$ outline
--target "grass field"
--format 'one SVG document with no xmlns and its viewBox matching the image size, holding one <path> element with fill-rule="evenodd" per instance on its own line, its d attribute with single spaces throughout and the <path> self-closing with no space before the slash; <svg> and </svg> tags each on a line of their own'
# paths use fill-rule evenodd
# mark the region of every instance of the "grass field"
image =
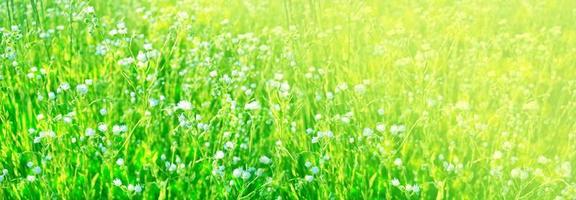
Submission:
<svg viewBox="0 0 576 200">
<path fill-rule="evenodd" d="M 0 199 L 541 199 L 576 200 L 576 90 L 576 1 L 495 0 L 81 0 L 0 0 Z"/>
</svg>

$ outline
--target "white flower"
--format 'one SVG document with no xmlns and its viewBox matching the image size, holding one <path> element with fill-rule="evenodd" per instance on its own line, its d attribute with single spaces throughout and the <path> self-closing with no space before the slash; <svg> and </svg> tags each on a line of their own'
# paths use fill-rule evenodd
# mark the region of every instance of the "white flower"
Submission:
<svg viewBox="0 0 576 200">
<path fill-rule="evenodd" d="M 39 166 L 37 166 L 33 168 L 34 175 L 35 174 L 40 174 L 42 170 L 41 169 Z"/>
<path fill-rule="evenodd" d="M 131 64 L 134 63 L 135 59 L 132 57 L 129 57 L 121 59 L 118 61 L 118 64 L 122 66 L 126 66 Z"/>
<path fill-rule="evenodd" d="M 246 180 L 250 178 L 251 177 L 251 173 L 248 171 L 243 171 L 242 174 L 242 179 Z"/>
<path fill-rule="evenodd" d="M 83 95 L 87 93 L 88 92 L 88 88 L 87 85 L 83 84 L 80 84 L 76 86 L 76 90 L 79 94 Z"/>
<path fill-rule="evenodd" d="M 378 132 L 384 132 L 385 130 L 385 125 L 381 124 L 377 124 L 376 129 Z"/>
<path fill-rule="evenodd" d="M 222 151 L 217 151 L 214 156 L 214 159 L 219 160 L 224 158 L 225 156 L 224 152 Z"/>
<path fill-rule="evenodd" d="M 149 98 L 149 103 L 150 107 L 154 107 L 158 105 L 159 101 L 157 99 L 151 98 L 150 100 Z"/>
<path fill-rule="evenodd" d="M 32 175 L 28 175 L 26 179 L 30 182 L 34 182 L 36 179 L 36 177 Z"/>
<path fill-rule="evenodd" d="M 312 167 L 311 170 L 312 173 L 315 174 L 319 173 L 319 168 L 315 166 L 316 167 Z"/>
<path fill-rule="evenodd" d="M 522 180 L 526 179 L 527 177 L 528 179 L 528 172 L 526 172 L 526 171 L 519 168 L 515 168 L 511 170 L 511 177 L 514 178 L 518 178 Z"/>
<path fill-rule="evenodd" d="M 122 185 L 122 181 L 119 179 L 117 178 L 113 180 L 113 184 L 116 186 L 121 186 Z"/>
<path fill-rule="evenodd" d="M 402 166 L 402 160 L 400 158 L 396 158 L 394 161 L 394 165 L 398 166 L 398 167 Z"/>
<path fill-rule="evenodd" d="M 70 85 L 66 82 L 62 83 L 61 83 L 58 89 L 62 91 L 66 91 L 66 90 L 70 89 Z"/>
<path fill-rule="evenodd" d="M 232 175 L 237 178 L 241 176 L 242 176 L 243 170 L 242 168 L 237 168 L 233 170 Z"/>
<path fill-rule="evenodd" d="M 128 128 L 126 125 L 114 125 L 112 128 L 112 130 L 113 134 L 117 135 L 124 132 L 127 132 Z"/>
<path fill-rule="evenodd" d="M 305 164 L 306 168 L 307 166 L 308 168 L 312 166 L 312 163 L 310 161 L 306 161 Z"/>
<path fill-rule="evenodd" d="M 95 130 L 91 128 L 87 128 L 85 132 L 85 135 L 88 137 L 90 137 L 94 135 L 95 134 Z"/>
<path fill-rule="evenodd" d="M 257 110 L 261 108 L 261 106 L 259 102 L 257 101 L 253 101 L 251 102 L 247 104 L 246 104 L 244 108 L 247 110 Z"/>
<path fill-rule="evenodd" d="M 95 12 L 94 11 L 94 7 L 90 6 L 89 6 L 87 7 L 83 10 L 83 11 L 88 14 L 91 13 Z"/>
<path fill-rule="evenodd" d="M 304 177 L 305 181 L 310 182 L 312 182 L 314 179 L 314 177 L 310 175 L 307 175 Z"/>
<path fill-rule="evenodd" d="M 106 124 L 101 124 L 98 126 L 98 130 L 102 132 L 106 132 L 108 127 L 107 126 Z"/>
<path fill-rule="evenodd" d="M 396 135 L 406 131 L 406 127 L 403 125 L 395 125 L 397 124 L 390 126 L 390 131 L 392 135 Z"/>
<path fill-rule="evenodd" d="M 124 159 L 120 158 L 118 160 L 117 158 L 116 164 L 119 166 L 123 166 L 124 164 Z"/>
<path fill-rule="evenodd" d="M 107 109 L 103 108 L 101 109 L 100 109 L 99 113 L 103 116 L 107 114 Z"/>
<path fill-rule="evenodd" d="M 497 151 L 495 152 L 494 152 L 493 156 L 492 156 L 494 160 L 497 160 L 502 158 L 502 152 L 498 151 Z"/>
<path fill-rule="evenodd" d="M 391 182 L 392 185 L 396 187 L 400 185 L 400 181 L 396 178 L 394 178 Z"/>
<path fill-rule="evenodd" d="M 271 159 L 266 156 L 261 156 L 259 160 L 262 164 L 269 164 L 273 161 Z"/>
<path fill-rule="evenodd" d="M 184 100 L 180 100 L 182 101 L 178 102 L 176 107 L 177 109 L 186 110 L 191 110 L 192 108 L 192 104 L 188 101 Z"/>
<path fill-rule="evenodd" d="M 368 137 L 372 136 L 373 132 L 373 130 L 369 128 L 364 128 L 363 132 L 363 136 Z"/>
<path fill-rule="evenodd" d="M 138 193 L 142 192 L 142 186 L 138 184 L 134 186 L 134 192 Z"/>
</svg>

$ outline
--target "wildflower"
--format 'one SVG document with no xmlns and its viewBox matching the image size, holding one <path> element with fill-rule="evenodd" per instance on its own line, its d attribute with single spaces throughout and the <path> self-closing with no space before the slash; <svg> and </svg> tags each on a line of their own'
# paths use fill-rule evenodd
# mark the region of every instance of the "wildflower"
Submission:
<svg viewBox="0 0 576 200">
<path fill-rule="evenodd" d="M 142 186 L 138 184 L 134 186 L 134 192 L 138 193 L 142 192 Z"/>
<path fill-rule="evenodd" d="M 116 186 L 121 186 L 122 185 L 122 181 L 119 179 L 117 178 L 113 180 L 113 184 Z"/>
<path fill-rule="evenodd" d="M 502 158 L 502 153 L 503 152 L 498 151 L 494 152 L 494 153 L 492 157 L 494 160 L 498 160 L 498 159 Z"/>
<path fill-rule="evenodd" d="M 233 170 L 232 175 L 237 178 L 238 177 L 242 176 L 243 170 L 242 168 L 237 168 Z"/>
<path fill-rule="evenodd" d="M 261 156 L 259 160 L 262 164 L 269 164 L 273 161 L 271 159 L 266 156 Z"/>
<path fill-rule="evenodd" d="M 312 182 L 314 179 L 314 177 L 310 175 L 306 175 L 304 178 L 304 180 L 308 182 Z"/>
<path fill-rule="evenodd" d="M 101 109 L 100 109 L 99 113 L 103 116 L 107 114 L 107 109 L 103 108 Z"/>
<path fill-rule="evenodd" d="M 511 177 L 514 178 L 518 178 L 522 180 L 526 179 L 527 177 L 528 179 L 528 172 L 525 171 L 519 168 L 515 168 L 511 170 Z"/>
<path fill-rule="evenodd" d="M 312 167 L 311 170 L 312 173 L 315 174 L 319 173 L 319 168 L 315 166 L 316 167 Z"/>
<path fill-rule="evenodd" d="M 188 101 L 184 100 L 180 100 L 182 101 L 178 102 L 176 108 L 182 110 L 191 110 L 192 108 L 192 104 Z"/>
<path fill-rule="evenodd" d="M 406 131 L 406 127 L 403 125 L 395 125 L 397 124 L 390 126 L 390 131 L 392 135 L 396 135 Z"/>
<path fill-rule="evenodd" d="M 95 134 L 95 130 L 91 128 L 87 128 L 85 132 L 85 135 L 88 137 L 90 137 L 94 135 Z"/>
<path fill-rule="evenodd" d="M 373 130 L 369 128 L 364 128 L 363 132 L 363 136 L 368 137 L 372 136 L 373 132 Z"/>
<path fill-rule="evenodd" d="M 98 126 L 98 130 L 102 132 L 106 132 L 108 128 L 106 124 L 101 124 Z"/>
<path fill-rule="evenodd" d="M 87 85 L 83 84 L 80 84 L 76 86 L 76 90 L 79 94 L 84 95 L 88 92 L 88 88 Z"/>
<path fill-rule="evenodd" d="M 127 66 L 133 63 L 134 63 L 135 59 L 132 57 L 128 57 L 126 58 L 120 59 L 118 62 L 119 65 L 123 66 Z"/>
<path fill-rule="evenodd" d="M 128 128 L 126 125 L 114 125 L 112 128 L 112 130 L 113 134 L 117 135 L 124 132 L 127 132 Z"/>
<path fill-rule="evenodd" d="M 244 108 L 247 110 L 257 110 L 261 108 L 261 106 L 259 102 L 257 101 L 253 101 L 251 102 L 247 104 L 246 104 Z"/>
<path fill-rule="evenodd" d="M 157 99 L 151 98 L 150 100 L 149 98 L 149 103 L 150 107 L 154 107 L 158 105 L 159 101 Z"/>
<path fill-rule="evenodd" d="M 70 85 L 66 82 L 62 83 L 61 83 L 58 89 L 60 91 L 66 91 L 66 90 L 70 89 Z"/>
<path fill-rule="evenodd" d="M 217 151 L 214 156 L 214 159 L 218 160 L 223 159 L 225 155 L 223 151 Z"/>
<path fill-rule="evenodd" d="M 376 129 L 378 132 L 384 132 L 385 130 L 385 125 L 381 124 L 377 124 Z"/>
<path fill-rule="evenodd" d="M 26 181 L 33 182 L 36 180 L 36 177 L 32 175 L 28 175 L 26 179 L 28 180 Z"/>
<path fill-rule="evenodd" d="M 394 161 L 394 165 L 398 166 L 399 167 L 403 166 L 401 165 L 403 164 L 401 159 L 400 158 L 396 158 Z"/>
<path fill-rule="evenodd" d="M 118 160 L 117 158 L 116 164 L 119 166 L 123 166 L 124 164 L 124 159 L 120 158 Z"/>
<path fill-rule="evenodd" d="M 306 161 L 305 164 L 306 168 L 307 166 L 308 168 L 312 166 L 312 163 L 310 161 Z"/>
<path fill-rule="evenodd" d="M 400 181 L 396 178 L 394 178 L 391 182 L 392 186 L 398 187 L 400 185 Z"/>
<path fill-rule="evenodd" d="M 35 174 L 40 174 L 42 170 L 41 169 L 39 166 L 37 166 L 33 168 L 34 175 Z"/>
<path fill-rule="evenodd" d="M 242 172 L 241 178 L 245 180 L 247 180 L 251 177 L 251 173 L 250 172 L 245 170 L 245 171 Z"/>
</svg>

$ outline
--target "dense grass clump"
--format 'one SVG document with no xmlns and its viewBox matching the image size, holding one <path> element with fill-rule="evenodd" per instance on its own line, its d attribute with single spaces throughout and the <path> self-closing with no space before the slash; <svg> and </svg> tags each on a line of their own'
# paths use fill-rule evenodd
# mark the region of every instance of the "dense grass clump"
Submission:
<svg viewBox="0 0 576 200">
<path fill-rule="evenodd" d="M 576 1 L 488 0 L 453 1 L 385 0 L 0 0 L 0 199 L 514 199 L 576 199 L 576 98 Z"/>
</svg>

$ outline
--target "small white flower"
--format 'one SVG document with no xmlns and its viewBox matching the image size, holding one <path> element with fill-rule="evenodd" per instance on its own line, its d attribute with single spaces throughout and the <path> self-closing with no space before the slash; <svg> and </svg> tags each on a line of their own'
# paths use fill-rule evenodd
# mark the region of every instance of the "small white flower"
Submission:
<svg viewBox="0 0 576 200">
<path fill-rule="evenodd" d="M 501 159 L 503 155 L 502 156 L 502 152 L 498 151 L 494 152 L 494 153 L 492 157 L 495 161 L 496 160 Z"/>
<path fill-rule="evenodd" d="M 76 86 L 76 90 L 79 94 L 84 95 L 88 92 L 88 88 L 87 85 L 83 84 L 80 84 Z"/>
<path fill-rule="evenodd" d="M 119 166 L 123 166 L 124 164 L 124 159 L 120 158 L 118 160 L 117 158 L 116 164 Z"/>
<path fill-rule="evenodd" d="M 138 193 L 142 192 L 142 186 L 138 184 L 134 186 L 134 192 Z"/>
<path fill-rule="evenodd" d="M 398 166 L 399 167 L 403 165 L 401 164 L 403 164 L 401 159 L 400 158 L 396 158 L 394 161 L 394 165 Z"/>
<path fill-rule="evenodd" d="M 377 124 L 376 129 L 378 132 L 384 132 L 385 130 L 385 125 L 381 124 Z"/>
<path fill-rule="evenodd" d="M 42 171 L 40 167 L 38 166 L 34 167 L 33 170 L 34 174 L 40 174 Z"/>
<path fill-rule="evenodd" d="M 113 184 L 116 186 L 121 186 L 122 185 L 122 181 L 119 179 L 117 178 L 113 180 Z"/>
<path fill-rule="evenodd" d="M 180 100 L 182 101 L 178 102 L 176 107 L 177 109 L 186 110 L 191 110 L 192 108 L 192 104 L 188 101 L 184 100 Z"/>
<path fill-rule="evenodd" d="M 90 137 L 94 135 L 95 134 L 95 130 L 91 128 L 87 128 L 85 132 L 85 135 L 88 137 Z"/>
<path fill-rule="evenodd" d="M 224 152 L 222 151 L 217 151 L 214 156 L 214 159 L 219 160 L 224 158 L 225 156 Z"/>
<path fill-rule="evenodd" d="M 149 103 L 150 107 L 154 107 L 158 105 L 159 101 L 157 99 L 151 98 L 150 100 L 149 98 Z"/>
<path fill-rule="evenodd" d="M 242 168 L 237 168 L 233 170 L 232 175 L 237 178 L 241 176 L 242 176 L 243 170 Z"/>
<path fill-rule="evenodd" d="M 312 173 L 315 174 L 319 173 L 319 168 L 315 166 L 316 167 L 312 167 L 311 170 Z"/>
<path fill-rule="evenodd" d="M 363 132 L 363 136 L 365 137 L 369 137 L 372 136 L 373 132 L 373 130 L 369 128 L 364 128 Z"/>
<path fill-rule="evenodd" d="M 266 156 L 261 156 L 259 160 L 262 164 L 269 164 L 273 161 L 271 159 Z"/>
<path fill-rule="evenodd" d="M 307 175 L 304 177 L 305 181 L 310 182 L 312 182 L 314 179 L 314 177 L 310 175 Z"/>
<path fill-rule="evenodd" d="M 86 7 L 83 11 L 88 14 L 90 13 L 94 13 L 95 9 L 94 11 L 94 7 L 90 6 L 88 7 Z"/>
<path fill-rule="evenodd" d="M 396 135 L 406 131 L 406 127 L 403 125 L 395 125 L 397 124 L 390 126 L 390 131 L 392 135 Z"/>
<path fill-rule="evenodd" d="M 28 175 L 26 179 L 30 182 L 34 182 L 36 179 L 36 177 L 32 175 Z"/>
<path fill-rule="evenodd" d="M 251 173 L 248 171 L 243 171 L 241 177 L 242 179 L 246 180 L 250 178 L 251 177 Z"/>
<path fill-rule="evenodd" d="M 394 178 L 391 182 L 392 185 L 396 187 L 400 185 L 400 181 L 396 178 Z"/>
<path fill-rule="evenodd" d="M 261 108 L 261 106 L 259 102 L 257 101 L 253 101 L 251 102 L 247 104 L 246 104 L 244 108 L 247 110 L 257 110 Z"/>
<path fill-rule="evenodd" d="M 103 116 L 107 114 L 107 109 L 103 108 L 101 109 L 100 109 L 99 113 Z"/>
<path fill-rule="evenodd" d="M 101 124 L 98 126 L 98 130 L 102 132 L 106 132 L 108 128 L 106 124 Z"/>
<path fill-rule="evenodd" d="M 62 91 L 66 91 L 66 90 L 70 89 L 70 85 L 66 82 L 62 83 L 61 83 L 58 89 Z"/>
</svg>

